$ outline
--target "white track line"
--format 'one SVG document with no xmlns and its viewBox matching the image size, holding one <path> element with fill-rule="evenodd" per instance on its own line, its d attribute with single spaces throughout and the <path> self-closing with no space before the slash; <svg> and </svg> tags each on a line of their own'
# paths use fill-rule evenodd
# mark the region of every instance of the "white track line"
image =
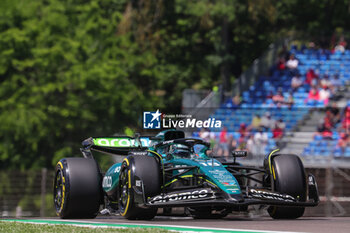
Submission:
<svg viewBox="0 0 350 233">
<path fill-rule="evenodd" d="M 114 223 L 109 222 L 107 223 L 105 222 L 95 221 L 81 220 L 83 221 L 75 220 L 68 220 L 62 219 L 58 220 L 52 219 L 39 219 L 37 220 L 52 221 L 57 221 L 83 223 L 102 224 L 106 224 L 108 228 L 109 227 L 119 227 L 117 226 L 108 226 L 108 224 L 116 224 L 132 226 L 138 225 L 141 226 L 145 226 L 166 227 L 173 227 L 193 229 L 210 230 L 233 231 L 253 232 L 272 233 L 304 233 L 306 232 L 301 232 L 281 231 L 261 230 L 247 229 L 225 228 L 199 227 L 195 226 L 177 225 L 169 225 L 157 224 L 137 223 L 116 222 Z"/>
</svg>

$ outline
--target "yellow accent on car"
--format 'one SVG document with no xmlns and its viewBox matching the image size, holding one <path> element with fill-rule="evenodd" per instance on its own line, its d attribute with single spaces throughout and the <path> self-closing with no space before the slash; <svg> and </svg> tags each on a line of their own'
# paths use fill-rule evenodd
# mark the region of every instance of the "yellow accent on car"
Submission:
<svg viewBox="0 0 350 233">
<path fill-rule="evenodd" d="M 205 181 L 217 187 L 217 185 L 210 181 L 206 179 L 204 179 Z"/>
<path fill-rule="evenodd" d="M 276 179 L 274 167 L 273 165 L 272 167 L 273 177 L 275 181 Z"/>
<path fill-rule="evenodd" d="M 164 185 L 164 187 L 169 185 L 177 181 L 179 179 L 175 179 L 171 181 Z M 179 176 L 182 178 L 186 178 L 193 177 L 193 175 L 186 175 L 182 176 Z"/>
<path fill-rule="evenodd" d="M 123 216 L 125 216 L 128 210 L 130 201 L 130 190 L 128 192 L 128 195 L 127 204 L 124 210 L 121 214 Z M 130 168 L 128 171 L 128 184 L 129 182 L 128 187 L 129 189 L 131 188 L 131 183 Z M 129 167 L 129 162 L 125 157 L 124 162 L 125 160 L 127 164 Z"/>
<path fill-rule="evenodd" d="M 272 170 L 271 157 L 275 152 L 279 151 L 279 149 L 276 149 L 274 150 L 269 154 L 268 159 L 269 165 L 270 173 L 273 174 Z"/>
<path fill-rule="evenodd" d="M 129 167 L 129 162 L 127 158 L 126 158 L 122 161 L 125 161 Z"/>
<path fill-rule="evenodd" d="M 164 185 L 164 187 L 169 185 L 177 181 L 179 179 L 175 179 L 171 181 Z M 217 185 L 210 181 L 201 177 L 200 178 L 213 185 L 217 187 Z M 193 177 L 193 175 L 186 175 L 182 176 L 179 177 L 183 178 L 186 178 Z"/>
<path fill-rule="evenodd" d="M 129 207 L 130 198 L 130 195 L 128 192 L 128 196 L 126 208 L 125 208 L 123 213 L 121 213 L 122 217 L 123 215 L 124 217 L 127 212 Z"/>
<path fill-rule="evenodd" d="M 62 175 L 62 197 L 61 206 L 59 212 L 61 212 L 63 210 L 65 198 L 65 178 L 63 172 L 61 173 Z M 63 170 L 63 166 L 61 162 L 58 162 L 58 163 L 61 167 Z"/>
<path fill-rule="evenodd" d="M 63 165 L 60 160 L 57 164 L 58 166 L 59 164 L 62 169 L 63 169 Z"/>
<path fill-rule="evenodd" d="M 161 156 L 160 154 L 156 152 L 151 150 L 147 150 L 147 151 L 152 153 L 156 155 L 162 160 L 163 160 L 162 154 Z"/>
</svg>

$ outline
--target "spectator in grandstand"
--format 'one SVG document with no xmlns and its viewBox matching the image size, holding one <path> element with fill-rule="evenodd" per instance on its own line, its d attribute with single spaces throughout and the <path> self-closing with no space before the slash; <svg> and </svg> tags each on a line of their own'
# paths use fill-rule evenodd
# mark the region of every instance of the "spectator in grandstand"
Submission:
<svg viewBox="0 0 350 233">
<path fill-rule="evenodd" d="M 334 102 L 331 106 L 327 107 L 327 111 L 330 111 L 333 124 L 334 125 L 335 125 L 340 122 L 340 120 L 341 116 L 340 111 L 337 105 L 338 104 Z"/>
<path fill-rule="evenodd" d="M 265 149 L 267 145 L 268 141 L 268 136 L 266 132 L 264 132 L 263 128 L 260 128 L 258 132 L 254 134 L 254 141 L 256 148 L 256 154 L 261 155 L 263 155 L 265 153 Z"/>
<path fill-rule="evenodd" d="M 222 131 L 220 133 L 219 137 L 219 141 L 218 154 L 219 156 L 223 156 L 227 157 L 229 154 L 228 147 L 228 143 L 227 128 L 225 127 L 223 127 Z"/>
<path fill-rule="evenodd" d="M 309 92 L 309 94 L 307 100 L 308 101 L 313 100 L 317 101 L 320 100 L 319 92 L 317 88 L 318 87 L 312 87 Z"/>
<path fill-rule="evenodd" d="M 323 139 L 330 140 L 332 140 L 332 136 L 333 134 L 331 128 L 326 126 L 325 124 L 325 128 L 323 132 L 322 131 L 322 135 Z"/>
<path fill-rule="evenodd" d="M 226 109 L 227 108 L 231 108 L 236 109 L 241 103 L 241 99 L 240 95 L 236 95 L 230 99 L 227 100 L 225 104 Z"/>
<path fill-rule="evenodd" d="M 286 125 L 283 121 L 283 119 L 279 119 L 276 123 L 278 127 L 282 129 L 284 131 L 286 127 Z"/>
<path fill-rule="evenodd" d="M 237 141 L 232 137 L 234 136 L 230 134 L 228 137 L 228 147 L 229 147 L 228 149 L 229 153 L 228 155 L 237 148 Z"/>
<path fill-rule="evenodd" d="M 319 100 L 323 101 L 325 105 L 328 105 L 328 102 L 331 94 L 329 88 L 326 86 L 324 86 L 319 92 Z"/>
<path fill-rule="evenodd" d="M 327 88 L 331 86 L 331 82 L 330 81 L 328 73 L 327 75 L 326 73 L 320 81 L 320 84 L 322 88 L 327 87 Z"/>
<path fill-rule="evenodd" d="M 333 94 L 337 92 L 340 86 L 342 86 L 342 83 L 340 79 L 339 80 L 339 76 L 338 74 L 334 74 L 334 75 L 330 80 L 330 87 L 331 91 Z"/>
<path fill-rule="evenodd" d="M 298 67 L 299 61 L 295 58 L 295 54 L 291 54 L 287 62 L 286 61 L 286 66 L 287 68 L 292 70 L 293 69 L 297 69 Z"/>
<path fill-rule="evenodd" d="M 275 126 L 272 131 L 273 135 L 273 138 L 277 140 L 281 139 L 282 138 L 284 133 L 282 128 L 280 128 L 278 123 L 276 121 Z"/>
<path fill-rule="evenodd" d="M 258 129 L 261 123 L 261 118 L 259 114 L 255 114 L 255 115 L 252 119 L 252 121 L 250 127 L 251 129 L 256 130 Z"/>
<path fill-rule="evenodd" d="M 329 128 L 330 129 L 334 127 L 332 116 L 332 113 L 328 110 L 327 109 L 326 114 L 324 118 L 324 126 L 325 128 Z"/>
<path fill-rule="evenodd" d="M 216 151 L 217 149 L 217 143 L 216 136 L 214 132 L 210 132 L 210 140 L 209 142 L 212 149 Z"/>
<path fill-rule="evenodd" d="M 297 74 L 292 78 L 291 83 L 292 90 L 293 92 L 297 90 L 301 85 L 302 87 L 303 81 L 301 78 L 300 74 L 299 73 Z"/>
<path fill-rule="evenodd" d="M 346 147 L 350 145 L 349 142 L 349 135 L 345 133 L 342 133 L 341 132 L 340 137 L 337 143 L 336 147 L 340 148 L 342 153 L 343 154 L 344 154 Z"/>
<path fill-rule="evenodd" d="M 268 112 L 266 112 L 264 116 L 261 119 L 260 125 L 260 129 L 258 130 L 262 129 L 266 129 L 264 130 L 270 129 L 274 127 L 274 123 L 275 123 L 273 119 L 271 118 L 271 114 Z"/>
<path fill-rule="evenodd" d="M 235 95 L 232 99 L 232 103 L 234 107 L 238 107 L 241 103 L 241 99 L 240 95 L 236 94 L 238 95 Z"/>
<path fill-rule="evenodd" d="M 247 128 L 245 123 L 241 123 L 240 126 L 239 130 L 240 136 L 241 137 L 245 139 L 248 135 L 249 132 Z"/>
<path fill-rule="evenodd" d="M 311 40 L 308 44 L 308 49 L 311 51 L 316 51 L 316 46 L 314 42 L 312 41 Z"/>
<path fill-rule="evenodd" d="M 261 108 L 265 109 L 269 109 L 270 108 L 275 107 L 275 105 L 272 100 L 271 103 L 269 100 L 271 100 L 271 99 L 268 99 L 268 101 L 264 100 L 262 104 L 261 103 Z"/>
<path fill-rule="evenodd" d="M 285 60 L 285 59 L 286 58 L 283 57 L 279 58 L 279 59 L 277 63 L 277 70 L 282 71 L 284 71 L 286 67 Z"/>
<path fill-rule="evenodd" d="M 281 90 L 278 90 L 276 94 L 272 97 L 272 101 L 273 100 L 275 104 L 283 104 L 284 102 L 284 98 L 283 94 Z"/>
<path fill-rule="evenodd" d="M 294 105 L 294 102 L 293 93 L 289 93 L 287 97 L 286 98 L 285 102 L 283 103 L 286 105 L 290 108 Z"/>
<path fill-rule="evenodd" d="M 314 79 L 316 79 L 317 81 L 318 77 L 314 70 L 313 69 L 309 69 L 306 74 L 306 84 L 311 85 L 312 85 Z"/>
<path fill-rule="evenodd" d="M 252 134 L 250 134 L 247 141 L 246 146 L 247 151 L 254 155 L 256 154 L 256 150 L 254 140 L 254 135 Z"/>
<path fill-rule="evenodd" d="M 350 107 L 347 107 L 345 111 L 344 116 L 342 123 L 342 125 L 343 129 L 347 132 L 345 133 L 350 133 Z"/>
<path fill-rule="evenodd" d="M 199 133 L 199 137 L 205 141 L 208 142 L 210 142 L 210 131 L 208 129 L 202 128 Z"/>
<path fill-rule="evenodd" d="M 286 61 L 286 66 L 288 69 L 291 75 L 295 75 L 298 71 L 297 69 L 298 67 L 299 61 L 296 59 L 294 54 L 291 54 L 287 62 Z"/>
<path fill-rule="evenodd" d="M 246 137 L 242 135 L 241 134 L 238 140 L 238 144 L 240 148 L 241 147 L 245 145 L 246 141 Z"/>
<path fill-rule="evenodd" d="M 317 132 L 313 135 L 314 139 L 317 135 L 322 136 L 322 133 L 325 129 L 324 124 L 324 120 L 322 119 L 321 118 L 317 126 Z"/>
<path fill-rule="evenodd" d="M 274 95 L 273 93 L 274 92 L 270 90 L 270 92 L 269 90 L 266 96 L 266 99 L 272 99 Z"/>
<path fill-rule="evenodd" d="M 343 36 L 340 38 L 340 40 L 337 45 L 336 45 L 334 49 L 336 51 L 340 51 L 338 52 L 344 53 L 345 51 L 345 49 L 347 44 Z"/>
<path fill-rule="evenodd" d="M 269 74 L 274 77 L 277 77 L 283 74 L 286 67 L 285 64 L 285 58 L 283 57 L 279 57 L 275 65 L 271 66 L 270 71 L 269 69 Z"/>
</svg>

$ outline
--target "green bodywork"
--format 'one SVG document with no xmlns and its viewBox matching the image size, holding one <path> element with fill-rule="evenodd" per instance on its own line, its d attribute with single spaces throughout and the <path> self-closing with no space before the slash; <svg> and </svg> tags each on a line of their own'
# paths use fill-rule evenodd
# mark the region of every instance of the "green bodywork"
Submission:
<svg viewBox="0 0 350 233">
<path fill-rule="evenodd" d="M 241 194 L 241 190 L 239 185 L 235 177 L 229 172 L 225 168 L 220 162 L 215 159 L 205 158 L 194 158 L 190 159 L 178 158 L 174 158 L 170 160 L 163 159 L 164 164 L 170 163 L 175 166 L 197 166 L 199 169 L 194 169 L 182 175 L 182 177 L 187 177 L 192 176 L 194 172 L 200 173 L 206 175 L 205 180 L 210 183 L 215 185 L 225 192 L 229 194 Z M 118 184 L 119 178 L 119 174 L 121 166 L 121 163 L 116 163 L 108 169 L 104 177 L 103 187 L 104 191 L 108 192 L 116 188 Z M 176 179 L 166 182 L 165 187 L 177 181 Z M 180 170 L 174 170 L 173 173 L 174 175 L 182 171 Z M 148 156 L 154 156 L 151 152 Z"/>
<path fill-rule="evenodd" d="M 205 174 L 205 181 L 210 183 L 218 187 L 225 192 L 229 194 L 241 194 L 241 189 L 235 177 L 229 172 L 226 169 L 220 162 L 215 159 L 210 158 L 206 155 L 206 151 L 210 149 L 203 146 L 190 157 L 192 158 L 185 158 L 174 156 L 167 156 L 164 152 L 165 147 L 172 145 L 171 142 L 163 147 L 157 148 L 153 147 L 161 141 L 164 141 L 164 135 L 166 131 L 161 131 L 155 138 L 141 137 L 139 141 L 128 137 L 112 138 L 94 138 L 94 144 L 99 146 L 114 147 L 127 147 L 131 149 L 140 147 L 138 142 L 141 142 L 143 148 L 148 148 L 148 156 L 156 156 L 155 152 L 162 156 L 162 163 L 165 165 L 169 163 L 176 167 L 179 166 L 195 166 L 199 168 L 193 169 L 181 176 L 182 177 L 190 177 L 195 173 Z M 103 189 L 107 192 L 114 190 L 117 186 L 119 181 L 119 175 L 122 163 L 116 163 L 108 169 L 108 170 L 105 174 L 103 181 Z M 165 187 L 177 181 L 177 179 L 172 180 L 168 181 L 164 184 Z M 181 170 L 173 170 L 173 176 L 182 171 Z"/>
</svg>

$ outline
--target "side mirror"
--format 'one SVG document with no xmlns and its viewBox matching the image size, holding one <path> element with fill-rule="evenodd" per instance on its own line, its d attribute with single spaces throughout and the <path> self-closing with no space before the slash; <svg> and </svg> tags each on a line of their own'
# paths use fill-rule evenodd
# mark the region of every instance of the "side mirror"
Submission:
<svg viewBox="0 0 350 233">
<path fill-rule="evenodd" d="M 237 157 L 247 157 L 247 153 L 248 155 L 247 151 L 232 151 L 232 156 L 236 158 Z"/>
</svg>

